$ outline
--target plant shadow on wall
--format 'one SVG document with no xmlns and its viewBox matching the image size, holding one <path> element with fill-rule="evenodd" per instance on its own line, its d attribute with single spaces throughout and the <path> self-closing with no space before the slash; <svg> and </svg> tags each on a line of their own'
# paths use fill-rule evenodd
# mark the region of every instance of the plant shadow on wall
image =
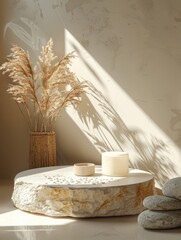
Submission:
<svg viewBox="0 0 181 240">
<path fill-rule="evenodd" d="M 155 136 L 146 136 L 144 132 L 141 131 L 141 129 L 129 129 L 116 111 L 110 104 L 101 92 L 96 89 L 93 85 L 89 85 L 90 92 L 89 97 L 84 95 L 82 104 L 78 105 L 75 107 L 83 124 L 85 124 L 88 130 L 85 131 L 91 141 L 101 152 L 104 151 L 121 150 L 126 151 L 128 148 L 130 152 L 134 152 L 134 159 L 130 158 L 130 167 L 144 170 L 148 171 L 154 175 L 155 179 L 161 186 L 167 181 L 170 174 L 176 174 L 173 165 L 170 160 L 169 155 L 169 146 L 160 139 Z M 90 125 L 92 125 L 92 129 L 90 129 Z M 110 123 L 112 126 L 110 129 Z M 93 100 L 92 102 L 91 97 Z M 95 104 L 91 103 L 94 102 Z"/>
<path fill-rule="evenodd" d="M 101 92 L 96 89 L 91 84 L 90 88 L 91 96 L 96 102 L 97 100 L 96 109 L 90 99 L 86 96 L 82 97 L 84 98 L 82 104 L 76 106 L 76 109 L 82 122 L 86 125 L 88 130 L 86 132 L 92 143 L 101 151 L 110 151 L 120 149 L 124 151 L 129 148 L 131 152 L 135 152 L 135 159 L 130 159 L 130 167 L 146 170 L 153 174 L 155 178 L 161 185 L 165 183 L 168 179 L 168 174 L 176 174 L 173 166 L 169 158 L 169 146 L 155 136 L 151 136 L 147 137 L 140 129 L 129 129 L 123 121 L 120 116 L 115 110 L 109 103 Z M 97 105 L 100 110 L 112 124 L 111 129 L 101 114 L 97 111 Z M 91 133 L 89 127 L 91 124 L 93 127 L 94 134 Z"/>
<path fill-rule="evenodd" d="M 7 23 L 4 29 L 4 35 L 6 35 L 8 30 L 11 30 L 15 36 L 16 36 L 22 41 L 31 49 L 35 51 L 38 51 L 42 48 L 40 47 L 46 44 L 46 43 L 45 39 L 39 36 L 39 34 L 41 31 L 36 24 L 32 21 L 30 19 L 21 17 L 20 20 L 20 25 L 19 25 L 16 23 L 11 21 Z M 27 28 L 28 30 L 25 29 Z"/>
</svg>

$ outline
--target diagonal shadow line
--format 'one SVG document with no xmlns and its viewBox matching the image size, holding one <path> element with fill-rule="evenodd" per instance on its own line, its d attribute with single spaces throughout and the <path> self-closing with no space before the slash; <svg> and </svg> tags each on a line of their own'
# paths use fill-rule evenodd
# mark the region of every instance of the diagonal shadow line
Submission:
<svg viewBox="0 0 181 240">
<path fill-rule="evenodd" d="M 170 129 L 175 133 L 174 139 L 173 136 L 168 136 L 171 137 L 175 144 L 180 148 L 181 148 L 181 129 L 180 125 L 181 119 L 180 121 L 181 116 L 180 111 L 181 113 L 181 109 L 171 109 L 171 111 L 174 115 L 172 117 L 170 121 Z M 86 60 L 81 52 L 73 42 L 70 42 L 70 43 L 75 50 L 79 55 L 81 58 L 81 59 L 85 65 L 94 76 L 102 87 L 104 87 L 104 83 L 100 80 L 98 75 L 97 74 L 91 67 Z M 162 127 L 157 121 L 156 123 L 161 129 Z M 142 108 L 144 112 L 145 111 L 146 113 L 146 109 Z M 155 119 L 152 120 L 155 122 Z M 99 64 L 101 64 L 100 61 Z M 175 127 L 176 125 L 176 129 Z M 113 78 L 113 75 L 112 76 Z"/>
<path fill-rule="evenodd" d="M 79 50 L 75 44 L 71 41 L 70 43 L 72 47 L 78 55 L 82 61 L 89 70 L 91 73 L 99 83 L 103 88 L 104 86 L 104 84 L 100 79 L 98 75 L 89 64 L 88 64 L 80 50 Z"/>
<path fill-rule="evenodd" d="M 88 104 L 89 108 L 82 109 L 77 109 L 79 115 L 82 122 L 88 124 L 93 118 L 94 128 L 97 129 L 101 129 L 102 132 L 107 131 L 117 144 L 117 147 L 122 150 L 127 149 L 126 144 L 137 154 L 137 158 L 131 161 L 130 164 L 133 167 L 139 168 L 151 172 L 160 185 L 163 185 L 168 179 L 170 175 L 177 175 L 176 171 L 172 162 L 169 156 L 169 147 L 163 140 L 159 139 L 155 136 L 149 136 L 149 140 L 145 135 L 140 129 L 129 129 L 119 115 L 100 91 L 98 91 L 92 84 L 90 87 L 91 91 L 91 95 L 96 99 L 102 111 L 107 118 L 111 121 L 115 128 L 112 130 L 106 125 L 100 115 L 97 111 L 93 106 L 90 100 L 87 98 Z M 109 140 L 105 136 L 104 140 L 94 135 L 93 137 L 90 132 L 86 132 L 90 139 L 91 138 L 93 143 L 102 151 L 114 150 L 114 148 L 111 144 Z M 88 68 L 99 83 L 103 86 L 103 84 L 93 68 L 86 62 L 86 60 L 74 43 L 70 42 L 73 48 L 78 52 L 80 57 L 83 62 Z M 86 113 L 85 109 L 88 111 Z"/>
</svg>

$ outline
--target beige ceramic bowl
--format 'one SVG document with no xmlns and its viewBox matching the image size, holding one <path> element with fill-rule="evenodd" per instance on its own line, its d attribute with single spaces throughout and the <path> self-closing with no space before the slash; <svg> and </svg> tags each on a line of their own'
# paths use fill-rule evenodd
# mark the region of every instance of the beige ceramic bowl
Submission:
<svg viewBox="0 0 181 240">
<path fill-rule="evenodd" d="M 78 176 L 90 176 L 95 174 L 95 164 L 91 163 L 78 163 L 74 164 L 74 174 Z"/>
</svg>

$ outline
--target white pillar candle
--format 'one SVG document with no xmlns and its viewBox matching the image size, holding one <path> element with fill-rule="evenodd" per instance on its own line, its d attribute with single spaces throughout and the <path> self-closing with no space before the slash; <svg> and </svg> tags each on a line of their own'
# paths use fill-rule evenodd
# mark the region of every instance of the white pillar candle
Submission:
<svg viewBox="0 0 181 240">
<path fill-rule="evenodd" d="M 129 166 L 129 161 L 128 154 L 127 152 L 115 151 L 111 151 L 109 152 L 103 152 L 102 155 L 102 174 L 112 176 L 128 176 Z"/>
</svg>

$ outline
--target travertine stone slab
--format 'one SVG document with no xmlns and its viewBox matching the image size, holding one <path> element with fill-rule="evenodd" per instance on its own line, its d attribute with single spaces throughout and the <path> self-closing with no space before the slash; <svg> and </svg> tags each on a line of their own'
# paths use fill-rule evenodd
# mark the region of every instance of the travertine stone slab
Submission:
<svg viewBox="0 0 181 240">
<path fill-rule="evenodd" d="M 20 173 L 16 176 L 14 184 L 14 189 L 12 197 L 13 202 L 16 207 L 22 210 L 34 213 L 38 213 L 54 217 L 70 216 L 75 217 L 87 217 L 131 215 L 138 214 L 143 211 L 143 199 L 148 196 L 155 194 L 154 180 L 152 175 L 144 171 L 133 169 L 129 169 L 129 177 L 111 177 L 102 175 L 101 168 L 100 166 L 96 166 L 95 172 L 95 176 L 84 177 L 76 176 L 74 175 L 72 166 L 65 166 L 61 167 L 54 167 L 34 169 L 28 170 Z"/>
<path fill-rule="evenodd" d="M 175 211 L 158 211 L 144 210 L 138 217 L 138 223 L 143 227 L 149 229 L 170 229 L 174 228 L 181 227 L 181 210 Z"/>
<path fill-rule="evenodd" d="M 144 206 L 150 210 L 181 210 L 181 200 L 175 199 L 173 198 L 160 195 L 152 195 L 154 196 L 149 196 L 144 199 L 143 204 Z"/>
</svg>

